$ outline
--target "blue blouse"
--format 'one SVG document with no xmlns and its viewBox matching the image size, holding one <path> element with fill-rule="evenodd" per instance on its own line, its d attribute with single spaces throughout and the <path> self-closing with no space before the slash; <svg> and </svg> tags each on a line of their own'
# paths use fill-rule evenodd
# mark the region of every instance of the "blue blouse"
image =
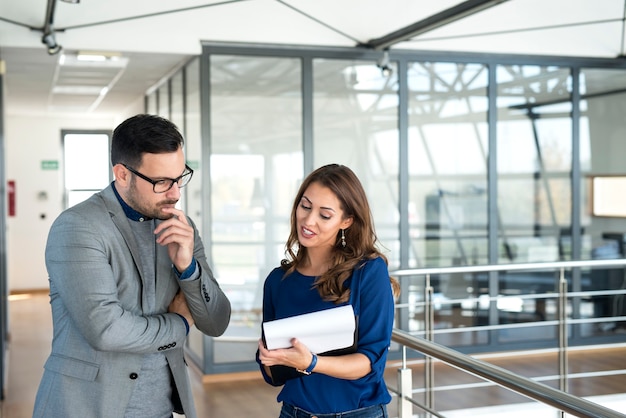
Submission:
<svg viewBox="0 0 626 418">
<path fill-rule="evenodd" d="M 390 402 L 391 398 L 384 381 L 384 373 L 394 319 L 394 302 L 387 266 L 383 259 L 379 257 L 367 261 L 357 268 L 346 282 L 351 288 L 350 303 L 358 316 L 358 352 L 368 357 L 371 363 L 371 372 L 358 380 L 349 380 L 336 378 L 315 372 L 310 375 L 288 380 L 276 399 L 315 413 L 337 413 Z M 323 301 L 316 289 L 312 287 L 315 277 L 303 275 L 296 271 L 285 278 L 282 268 L 276 268 L 267 277 L 264 285 L 263 314 L 263 322 L 336 307 L 335 303 Z M 262 365 L 261 370 L 266 382 L 272 384 Z"/>
</svg>

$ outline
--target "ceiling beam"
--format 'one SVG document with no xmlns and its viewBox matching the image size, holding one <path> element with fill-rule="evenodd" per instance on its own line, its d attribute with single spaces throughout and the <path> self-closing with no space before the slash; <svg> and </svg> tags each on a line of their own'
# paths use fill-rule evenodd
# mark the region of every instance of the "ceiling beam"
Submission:
<svg viewBox="0 0 626 418">
<path fill-rule="evenodd" d="M 467 0 L 465 1 L 417 22 L 381 37 L 369 40 L 368 42 L 358 46 L 379 50 L 385 50 L 397 43 L 405 41 L 427 32 L 443 26 L 502 3 L 509 0 Z"/>
</svg>

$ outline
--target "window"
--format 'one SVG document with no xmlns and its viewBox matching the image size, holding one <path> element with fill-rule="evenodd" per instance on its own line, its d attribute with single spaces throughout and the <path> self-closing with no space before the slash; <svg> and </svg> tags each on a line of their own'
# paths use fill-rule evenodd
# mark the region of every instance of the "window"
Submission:
<svg viewBox="0 0 626 418">
<path fill-rule="evenodd" d="M 66 207 L 70 207 L 88 198 L 108 185 L 112 179 L 109 160 L 109 132 L 92 132 L 64 131 L 62 135 L 63 141 L 64 163 L 65 170 L 64 177 Z"/>
</svg>

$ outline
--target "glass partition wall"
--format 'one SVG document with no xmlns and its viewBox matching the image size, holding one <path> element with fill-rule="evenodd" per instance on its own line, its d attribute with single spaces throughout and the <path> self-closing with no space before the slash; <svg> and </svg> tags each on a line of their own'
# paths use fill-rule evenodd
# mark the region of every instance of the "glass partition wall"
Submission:
<svg viewBox="0 0 626 418">
<path fill-rule="evenodd" d="M 245 364 L 254 358 L 260 333 L 263 279 L 278 263 L 282 256 L 282 242 L 288 235 L 291 204 L 303 175 L 302 138 L 302 73 L 300 60 L 296 58 L 248 57 L 229 55 L 210 56 L 210 148 L 210 184 L 206 192 L 210 193 L 211 205 L 212 260 L 215 275 L 231 302 L 232 310 L 231 322 L 224 336 L 215 340 L 211 355 L 216 371 L 223 365 Z"/>
<path fill-rule="evenodd" d="M 369 195 L 381 248 L 390 259 L 390 269 L 459 266 L 622 257 L 626 240 L 626 218 L 593 215 L 591 177 L 599 175 L 626 175 L 624 130 L 626 70 L 610 60 L 584 60 L 551 62 L 550 58 L 444 54 L 391 51 L 391 72 L 378 68 L 381 52 L 356 49 L 325 50 L 206 44 L 202 53 L 146 96 L 146 111 L 169 117 L 185 132 L 187 163 L 196 171 L 182 203 L 200 229 L 214 274 L 234 306 L 231 323 L 224 336 L 210 339 L 193 330 L 186 348 L 205 374 L 255 370 L 254 356 L 260 328 L 263 279 L 283 259 L 293 198 L 305 174 L 326 163 L 346 164 L 356 172 Z M 504 351 L 512 349 L 554 347 L 556 329 L 547 325 L 532 333 L 481 330 L 479 326 L 548 321 L 555 318 L 557 279 L 553 273 L 502 273 L 433 275 L 435 326 L 438 330 L 468 328 L 466 333 L 437 334 L 435 340 L 466 352 Z M 596 292 L 569 300 L 568 314 L 572 319 L 626 315 L 622 298 L 609 293 L 624 287 L 624 271 L 574 271 L 568 273 L 571 290 Z M 403 277 L 401 303 L 410 304 L 408 311 L 398 311 L 397 327 L 416 332 L 423 331 L 424 278 Z M 621 323 L 573 325 L 569 345 L 620 341 Z"/>
<path fill-rule="evenodd" d="M 618 207 L 620 213 L 610 216 L 598 212 L 594 206 L 594 184 L 592 180 L 597 176 L 609 178 L 622 178 L 626 173 L 626 165 L 623 158 L 626 154 L 626 119 L 626 71 L 613 69 L 581 68 L 579 78 L 581 103 L 580 134 L 580 203 L 581 211 L 580 218 L 582 237 L 580 245 L 582 258 L 621 258 L 626 257 L 625 247 L 626 243 L 626 204 L 624 200 L 626 189 L 623 184 L 609 189 L 605 199 L 610 198 Z M 597 293 L 586 298 L 581 298 L 577 316 L 582 318 L 626 317 L 626 302 L 623 295 L 614 295 L 608 294 L 613 290 L 626 288 L 626 283 L 623 270 L 612 270 L 608 269 L 583 272 L 578 290 Z M 580 328 L 581 338 L 594 337 L 600 340 L 609 340 L 613 335 L 626 332 L 626 321 L 604 321 L 589 325 Z"/>
<path fill-rule="evenodd" d="M 488 73 L 485 65 L 432 62 L 413 62 L 408 69 L 408 143 L 409 205 L 408 210 L 411 244 L 408 263 L 410 267 L 426 267 L 477 264 L 488 263 L 487 174 L 488 137 L 487 126 L 487 95 Z"/>
<path fill-rule="evenodd" d="M 571 246 L 564 245 L 564 239 L 571 238 L 572 180 L 572 82 L 569 68 L 534 65 L 499 65 L 496 72 L 497 92 L 497 153 L 498 263 L 546 262 L 571 259 Z M 558 292 L 558 275 L 552 272 L 506 273 L 498 274 L 497 288 L 490 288 L 491 295 L 505 296 L 494 309 L 498 324 L 557 320 L 557 300 L 553 293 Z M 498 331 L 496 339 L 501 344 L 539 343 L 558 342 L 557 326 L 541 326 L 531 333 L 525 332 L 517 333 Z"/>
<path fill-rule="evenodd" d="M 313 135 L 312 169 L 330 163 L 342 164 L 351 168 L 359 178 L 368 194 L 377 234 L 381 244 L 381 250 L 388 256 L 390 264 L 395 267 L 400 266 L 399 237 L 399 185 L 398 84 L 396 70 L 384 74 L 373 61 L 330 59 L 314 59 L 312 67 L 313 77 Z M 286 240 L 286 234 L 281 239 Z"/>
</svg>

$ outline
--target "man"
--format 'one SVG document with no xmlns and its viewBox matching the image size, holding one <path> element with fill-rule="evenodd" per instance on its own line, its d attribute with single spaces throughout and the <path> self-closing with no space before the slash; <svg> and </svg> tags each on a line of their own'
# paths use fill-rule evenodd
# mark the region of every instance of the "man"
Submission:
<svg viewBox="0 0 626 418">
<path fill-rule="evenodd" d="M 219 336 L 224 332 L 230 320 L 230 303 L 215 280 L 208 265 L 203 245 L 194 224 L 176 205 L 181 196 L 180 191 L 191 179 L 193 172 L 185 163 L 182 135 L 171 122 L 153 115 L 137 115 L 121 123 L 112 134 L 111 161 L 115 178 L 112 184 L 86 201 L 64 211 L 53 223 L 47 242 L 45 258 L 50 282 L 50 295 L 54 333 L 51 353 L 47 361 L 35 402 L 34 417 L 166 418 L 177 412 L 189 417 L 196 417 L 189 377 L 183 354 L 183 346 L 190 327 L 194 325 L 206 335 Z"/>
</svg>

